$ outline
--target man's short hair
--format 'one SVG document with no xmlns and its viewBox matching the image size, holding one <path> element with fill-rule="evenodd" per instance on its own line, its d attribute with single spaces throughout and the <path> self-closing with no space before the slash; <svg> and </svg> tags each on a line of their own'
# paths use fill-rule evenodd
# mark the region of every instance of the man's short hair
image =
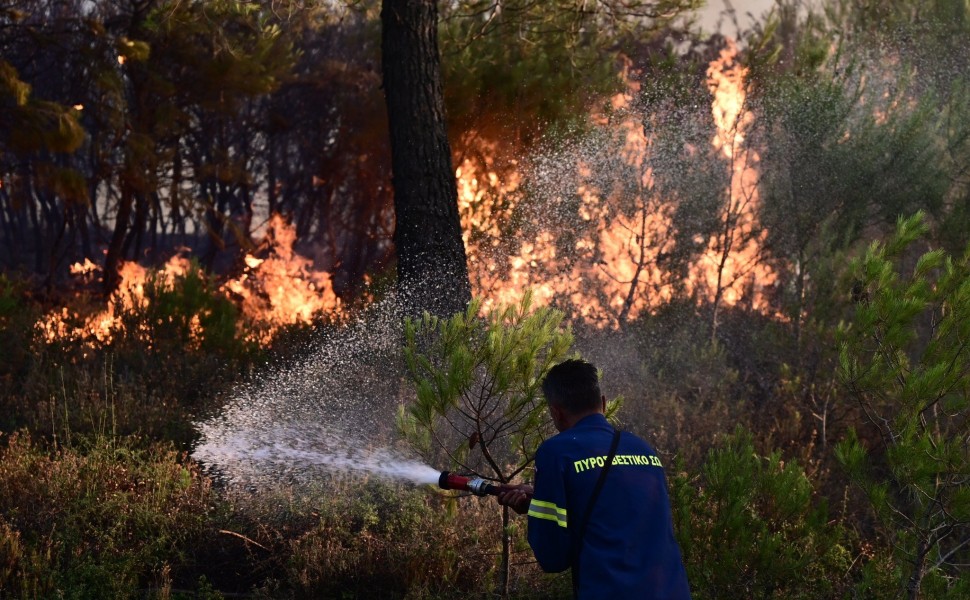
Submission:
<svg viewBox="0 0 970 600">
<path fill-rule="evenodd" d="M 599 407 L 602 396 L 600 390 L 598 372 L 595 366 L 581 359 L 572 359 L 560 363 L 551 368 L 544 377 L 541 388 L 548 403 L 559 406 L 571 414 L 579 414 Z"/>
</svg>

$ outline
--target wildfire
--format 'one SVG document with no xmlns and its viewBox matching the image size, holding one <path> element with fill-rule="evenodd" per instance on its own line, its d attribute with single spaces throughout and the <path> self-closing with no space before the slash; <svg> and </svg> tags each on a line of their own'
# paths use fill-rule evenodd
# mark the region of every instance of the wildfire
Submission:
<svg viewBox="0 0 970 600">
<path fill-rule="evenodd" d="M 88 258 L 85 258 L 83 262 L 79 262 L 70 266 L 70 272 L 72 275 L 79 276 L 88 274 L 99 270 L 99 267 Z"/>
<path fill-rule="evenodd" d="M 756 212 L 759 200 L 758 191 L 759 174 L 757 168 L 760 158 L 756 150 L 745 143 L 745 136 L 755 117 L 747 106 L 746 82 L 747 70 L 737 62 L 738 51 L 735 43 L 731 42 L 709 66 L 707 84 L 713 97 L 712 112 L 717 131 L 711 142 L 730 163 L 730 180 L 727 201 L 721 215 L 721 229 L 709 240 L 708 249 L 703 261 L 692 270 L 692 279 L 707 290 L 709 299 L 715 304 L 734 305 L 746 300 L 755 309 L 764 310 L 768 308 L 764 290 L 774 284 L 777 278 L 767 265 L 759 260 L 765 232 L 759 228 Z"/>
<path fill-rule="evenodd" d="M 764 235 L 757 221 L 759 156 L 746 138 L 755 119 L 746 102 L 746 70 L 737 60 L 737 47 L 731 42 L 708 67 L 706 86 L 712 97 L 710 147 L 725 167 L 720 229 L 707 239 L 697 237 L 696 246 L 705 249 L 687 270 L 687 281 L 671 281 L 672 277 L 683 278 L 684 271 L 673 271 L 665 263 L 674 252 L 675 217 L 679 199 L 666 190 L 653 166 L 659 151 L 654 131 L 648 132 L 635 108 L 638 89 L 630 77 L 627 90 L 611 99 L 611 116 L 593 115 L 594 122 L 611 136 L 608 157 L 591 158 L 580 153 L 565 156 L 564 171 L 549 175 L 551 204 L 535 220 L 527 216 L 534 199 L 524 200 L 526 174 L 500 143 L 475 136 L 475 151 L 459 161 L 456 175 L 463 235 L 474 294 L 484 299 L 483 309 L 519 300 L 526 289 L 531 289 L 538 303 L 560 307 L 573 317 L 600 327 L 618 327 L 671 299 L 676 290 L 715 307 L 743 303 L 761 311 L 768 307 L 765 291 L 777 278 L 759 259 Z M 253 340 L 267 344 L 283 326 L 308 322 L 320 315 L 342 315 L 343 309 L 328 272 L 315 269 L 311 260 L 295 252 L 296 230 L 279 215 L 271 216 L 265 236 L 240 263 L 240 272 L 215 290 L 239 305 Z M 111 342 L 124 326 L 123 314 L 151 301 L 145 294 L 149 278 L 168 286 L 195 268 L 184 250 L 152 274 L 134 262 L 120 265 L 120 285 L 104 310 L 83 318 L 65 308 L 48 315 L 37 327 L 47 340 L 70 339 L 102 344 Z M 99 268 L 90 258 L 71 266 L 71 274 L 92 283 Z M 568 200 L 573 221 L 557 220 L 555 213 Z M 518 234 L 522 217 L 530 223 L 527 233 Z M 703 150 L 683 144 L 689 157 Z M 196 314 L 192 327 L 198 332 L 200 316 Z"/>
<path fill-rule="evenodd" d="M 176 254 L 160 269 L 153 274 L 143 267 L 133 262 L 123 262 L 119 270 L 119 287 L 112 295 L 105 309 L 85 318 L 65 307 L 49 314 L 38 322 L 37 327 L 43 338 L 50 343 L 59 340 L 87 342 L 92 345 L 110 343 L 124 326 L 123 315 L 147 302 L 145 289 L 150 277 L 160 286 L 172 285 L 176 278 L 185 275 L 192 267 L 190 261 L 182 256 Z M 71 274 L 80 277 L 89 276 L 101 269 L 87 258 L 83 261 L 70 266 Z"/>
<path fill-rule="evenodd" d="M 311 260 L 300 255 L 293 250 L 296 239 L 296 228 L 288 223 L 277 213 L 270 218 L 266 236 L 260 246 L 267 249 L 266 257 L 261 259 L 251 254 L 244 256 L 245 270 L 239 277 L 228 281 L 223 285 L 223 289 L 239 298 L 244 315 L 259 326 L 259 341 L 263 343 L 269 342 L 279 329 L 283 326 L 309 322 L 316 316 L 322 314 L 339 314 L 341 309 L 340 301 L 333 290 L 331 276 L 328 272 L 315 270 Z"/>
<path fill-rule="evenodd" d="M 329 273 L 315 270 L 311 261 L 292 250 L 296 239 L 295 228 L 278 215 L 273 215 L 267 227 L 266 237 L 257 245 L 257 254 L 265 254 L 264 259 L 248 253 L 244 258 L 245 270 L 237 277 L 226 281 L 216 290 L 238 303 L 256 341 L 267 344 L 282 326 L 310 321 L 319 314 L 340 314 L 340 302 L 333 290 Z M 156 286 L 171 287 L 177 279 L 200 269 L 186 256 L 189 250 L 183 249 L 160 268 L 151 271 L 133 262 L 123 262 L 119 270 L 120 284 L 109 300 L 105 309 L 85 318 L 65 307 L 49 314 L 36 325 L 40 334 L 48 343 L 58 340 L 79 341 L 92 345 L 109 344 L 125 326 L 123 318 L 126 312 L 145 307 L 152 300 L 146 292 L 150 280 Z M 101 268 L 89 259 L 70 266 L 72 276 L 89 278 Z M 193 315 L 190 325 L 192 336 L 197 338 L 201 330 L 201 315 Z M 135 332 L 150 343 L 150 331 Z"/>
<path fill-rule="evenodd" d="M 600 327 L 617 326 L 672 299 L 673 287 L 662 264 L 673 250 L 675 198 L 668 197 L 656 183 L 651 161 L 655 143 L 645 132 L 641 116 L 631 109 L 639 87 L 628 78 L 628 89 L 611 100 L 613 120 L 594 114 L 594 122 L 613 131 L 620 143 L 617 155 L 627 180 L 621 187 L 608 173 L 616 163 L 587 164 L 582 157 L 575 157 L 576 186 L 555 200 L 562 203 L 568 193 L 579 197 L 577 212 L 582 222 L 567 232 L 559 225 L 541 228 L 538 233 L 519 240 L 504 254 L 489 252 L 498 245 L 501 231 L 492 224 L 503 219 L 496 207 L 506 210 L 517 202 L 518 173 L 501 179 L 465 160 L 457 172 L 460 205 L 474 293 L 486 299 L 483 308 L 520 299 L 523 290 L 532 288 L 536 302 L 561 306 L 574 316 Z M 746 103 L 746 70 L 737 62 L 737 47 L 731 42 L 707 68 L 707 85 L 712 97 L 711 113 L 716 127 L 710 142 L 727 164 L 721 227 L 706 243 L 706 250 L 690 268 L 688 280 L 677 282 L 685 292 L 718 306 L 746 302 L 758 310 L 768 307 L 763 292 L 776 278 L 759 260 L 762 237 L 756 220 L 758 172 L 758 154 L 746 144 L 746 134 L 754 118 Z M 515 180 L 516 187 L 508 190 L 500 182 Z M 564 246 L 563 239 L 574 240 Z"/>
</svg>

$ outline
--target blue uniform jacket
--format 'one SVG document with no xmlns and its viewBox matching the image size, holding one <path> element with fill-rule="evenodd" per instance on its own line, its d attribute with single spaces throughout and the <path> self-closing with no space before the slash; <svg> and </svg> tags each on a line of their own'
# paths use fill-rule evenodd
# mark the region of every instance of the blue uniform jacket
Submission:
<svg viewBox="0 0 970 600">
<path fill-rule="evenodd" d="M 589 519 L 579 563 L 579 599 L 608 598 L 612 600 L 637 599 L 689 599 L 690 593 L 679 547 L 674 536 L 666 480 L 659 458 L 648 444 L 633 434 L 623 432 L 615 457 Z M 577 530 L 608 454 L 614 431 L 602 414 L 595 414 L 584 418 L 571 428 L 545 441 L 537 451 L 534 493 L 529 509 L 528 539 L 540 566 L 547 572 L 560 572 L 569 568 Z"/>
</svg>

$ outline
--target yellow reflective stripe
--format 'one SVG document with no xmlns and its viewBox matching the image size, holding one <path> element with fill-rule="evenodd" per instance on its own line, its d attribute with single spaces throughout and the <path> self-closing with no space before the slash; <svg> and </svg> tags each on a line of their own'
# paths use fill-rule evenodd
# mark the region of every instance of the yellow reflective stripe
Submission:
<svg viewBox="0 0 970 600">
<path fill-rule="evenodd" d="M 533 499 L 530 504 L 530 509 L 533 507 L 541 508 L 545 508 L 553 510 L 564 518 L 566 517 L 567 513 L 566 509 L 558 507 L 557 505 L 551 502 L 542 501 Z"/>
<path fill-rule="evenodd" d="M 562 516 L 564 519 L 566 516 L 566 511 L 562 509 L 551 508 L 539 506 L 534 506 L 530 505 L 530 510 L 539 513 L 548 514 L 557 517 Z"/>
<path fill-rule="evenodd" d="M 560 513 L 564 516 L 566 515 L 566 509 L 558 507 L 555 503 L 549 502 L 533 499 L 531 502 L 530 507 L 533 506 L 553 509 L 554 510 Z"/>
<path fill-rule="evenodd" d="M 567 527 L 567 513 L 566 509 L 560 508 L 554 503 L 537 500 L 533 499 L 530 504 L 528 515 L 536 518 L 545 519 L 557 522 L 561 527 Z"/>
<path fill-rule="evenodd" d="M 560 527 L 567 527 L 567 523 L 565 517 L 560 516 L 555 514 L 540 512 L 536 510 L 530 508 L 528 515 L 535 518 L 544 519 L 556 522 Z"/>
</svg>

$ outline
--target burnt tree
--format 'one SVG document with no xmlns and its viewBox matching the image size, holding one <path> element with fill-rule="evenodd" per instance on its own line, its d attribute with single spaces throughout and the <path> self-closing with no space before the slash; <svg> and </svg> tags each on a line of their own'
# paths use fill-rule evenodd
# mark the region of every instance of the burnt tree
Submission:
<svg viewBox="0 0 970 600">
<path fill-rule="evenodd" d="M 436 0 L 384 0 L 381 11 L 383 84 L 389 122 L 396 221 L 394 237 L 397 256 L 398 291 L 408 311 L 415 314 L 425 310 L 442 317 L 464 310 L 470 299 L 470 288 L 457 204 L 457 190 L 445 122 L 441 71 L 437 32 L 438 8 Z"/>
</svg>

